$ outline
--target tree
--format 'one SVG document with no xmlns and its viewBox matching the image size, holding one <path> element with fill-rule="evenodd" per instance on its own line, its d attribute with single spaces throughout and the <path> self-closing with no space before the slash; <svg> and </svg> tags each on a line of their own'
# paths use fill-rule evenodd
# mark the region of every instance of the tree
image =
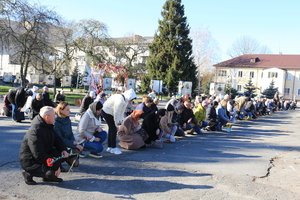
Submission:
<svg viewBox="0 0 300 200">
<path fill-rule="evenodd" d="M 193 91 L 197 87 L 196 66 L 193 60 L 192 51 L 192 41 L 189 37 L 190 29 L 185 16 L 184 15 L 184 7 L 181 3 L 181 0 L 167 0 L 163 6 L 162 15 L 163 20 L 159 20 L 159 25 L 158 30 L 155 34 L 153 43 L 149 46 L 150 52 L 146 65 L 149 75 L 151 79 L 163 80 L 167 87 L 170 94 L 176 92 L 178 83 L 179 80 L 188 81 L 192 81 L 193 85 Z"/>
<path fill-rule="evenodd" d="M 82 20 L 75 24 L 76 28 L 74 42 L 75 46 L 80 50 L 86 53 L 87 59 L 87 63 L 96 65 L 100 63 L 106 63 L 107 58 L 107 54 L 105 50 L 105 47 L 110 45 L 112 43 L 111 42 L 108 38 L 107 32 L 107 28 L 105 24 L 101 22 L 96 20 L 91 19 L 89 20 Z"/>
<path fill-rule="evenodd" d="M 276 92 L 278 92 L 278 87 L 275 88 L 275 84 L 273 79 L 270 83 L 270 84 L 268 88 L 264 90 L 262 94 L 266 96 L 266 98 L 271 99 L 273 98 Z"/>
<path fill-rule="evenodd" d="M 12 1 L 6 0 L 8 1 L 1 2 L 0 23 L 0 35 L 4 35 L 7 36 L 7 42 L 9 46 L 9 52 L 12 58 L 12 62 L 15 63 L 20 64 L 20 69 L 21 85 L 24 85 L 26 81 L 26 78 L 29 66 L 34 62 L 34 59 L 39 59 L 41 56 L 41 52 L 45 52 L 50 46 L 50 40 L 49 29 L 53 26 L 58 25 L 59 23 L 56 13 L 43 7 L 34 6 L 29 4 L 26 0 L 18 0 Z"/>
<path fill-rule="evenodd" d="M 264 45 L 260 45 L 260 43 L 256 40 L 248 36 L 243 36 L 239 38 L 232 44 L 231 50 L 230 48 L 228 51 L 228 55 L 231 57 L 236 57 L 245 54 L 264 54 L 269 53 L 271 52 L 269 48 L 268 47 Z"/>
<path fill-rule="evenodd" d="M 191 32 L 191 36 L 193 40 L 193 54 L 195 63 L 197 67 L 197 76 L 200 84 L 198 86 L 198 93 L 199 95 L 202 91 L 206 93 L 207 92 L 208 94 L 209 90 L 209 82 L 207 85 L 207 82 L 203 83 L 203 80 L 206 75 L 209 74 L 213 73 L 213 64 L 217 62 L 218 58 L 219 49 L 217 44 L 208 29 L 198 29 Z"/>
<path fill-rule="evenodd" d="M 148 49 L 148 44 L 146 40 L 146 39 L 141 36 L 137 35 L 130 35 L 132 36 L 122 38 L 112 39 L 111 47 L 110 45 L 109 47 L 113 56 L 112 60 L 107 61 L 115 65 L 120 65 L 124 66 L 127 72 L 129 77 L 132 77 L 140 80 L 145 73 L 146 69 L 145 65 L 145 61 L 139 62 L 137 61 L 138 56 L 144 54 Z"/>
<path fill-rule="evenodd" d="M 234 87 L 233 89 L 231 82 L 228 81 L 225 86 L 224 92 L 226 93 L 224 94 L 230 94 L 232 99 L 233 99 L 237 96 L 238 92 Z"/>
<path fill-rule="evenodd" d="M 257 88 L 253 85 L 252 79 L 250 78 L 248 82 L 244 87 L 244 92 L 245 96 L 251 97 L 251 98 L 255 96 L 255 92 Z"/>
<path fill-rule="evenodd" d="M 201 87 L 199 92 L 198 90 L 199 95 L 200 93 L 209 94 L 210 87 L 210 83 L 211 83 L 214 77 L 215 73 L 216 72 L 212 71 L 206 70 L 208 71 L 203 71 L 201 74 L 201 78 L 200 83 Z"/>
</svg>

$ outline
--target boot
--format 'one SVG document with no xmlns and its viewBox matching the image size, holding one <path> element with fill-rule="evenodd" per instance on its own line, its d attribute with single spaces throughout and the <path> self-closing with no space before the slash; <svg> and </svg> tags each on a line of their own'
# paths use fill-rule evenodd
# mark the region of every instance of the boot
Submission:
<svg viewBox="0 0 300 200">
<path fill-rule="evenodd" d="M 49 169 L 46 173 L 44 178 L 43 179 L 44 182 L 61 182 L 64 180 L 55 176 L 54 171 L 50 170 Z"/>
<path fill-rule="evenodd" d="M 38 183 L 34 181 L 33 178 L 28 172 L 24 171 L 23 170 L 22 174 L 24 178 L 25 183 L 28 185 L 35 185 Z"/>
</svg>

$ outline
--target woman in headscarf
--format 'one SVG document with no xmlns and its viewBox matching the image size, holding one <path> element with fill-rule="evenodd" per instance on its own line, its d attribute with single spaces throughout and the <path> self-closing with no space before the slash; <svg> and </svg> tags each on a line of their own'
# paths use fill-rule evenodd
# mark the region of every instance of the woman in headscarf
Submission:
<svg viewBox="0 0 300 200">
<path fill-rule="evenodd" d="M 147 136 L 141 127 L 139 120 L 144 112 L 141 110 L 134 110 L 123 122 L 118 131 L 118 135 L 120 142 L 119 144 L 122 148 L 127 149 L 132 149 L 130 150 L 138 149 L 144 146 L 145 145 L 144 140 L 147 139 Z"/>
<path fill-rule="evenodd" d="M 88 109 L 81 118 L 79 123 L 78 126 L 78 130 L 79 136 L 77 140 L 81 143 L 81 141 L 85 149 L 92 152 L 88 155 L 95 158 L 99 158 L 102 157 L 101 154 L 103 150 L 103 143 L 107 137 L 107 133 L 101 128 L 101 120 L 100 116 L 103 105 L 102 106 L 101 102 L 98 101 L 91 104 Z"/>
</svg>

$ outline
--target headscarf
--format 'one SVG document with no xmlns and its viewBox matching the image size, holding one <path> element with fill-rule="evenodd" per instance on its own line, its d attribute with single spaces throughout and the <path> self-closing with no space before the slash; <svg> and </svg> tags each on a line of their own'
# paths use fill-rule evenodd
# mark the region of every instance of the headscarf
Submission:
<svg viewBox="0 0 300 200">
<path fill-rule="evenodd" d="M 90 108 L 92 112 L 96 119 L 97 118 L 99 121 L 100 113 L 98 116 L 96 111 L 102 109 L 103 106 L 101 102 L 100 101 L 96 101 L 92 103 L 89 107 Z"/>
</svg>

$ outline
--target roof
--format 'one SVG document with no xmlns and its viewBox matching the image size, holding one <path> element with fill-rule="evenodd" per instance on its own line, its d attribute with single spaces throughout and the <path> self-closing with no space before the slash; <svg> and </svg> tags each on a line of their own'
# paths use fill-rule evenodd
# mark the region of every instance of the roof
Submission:
<svg viewBox="0 0 300 200">
<path fill-rule="evenodd" d="M 221 62 L 214 65 L 216 67 L 240 68 L 272 68 L 291 69 L 300 69 L 300 55 L 294 55 L 272 54 L 245 54 L 222 62 Z"/>
</svg>

